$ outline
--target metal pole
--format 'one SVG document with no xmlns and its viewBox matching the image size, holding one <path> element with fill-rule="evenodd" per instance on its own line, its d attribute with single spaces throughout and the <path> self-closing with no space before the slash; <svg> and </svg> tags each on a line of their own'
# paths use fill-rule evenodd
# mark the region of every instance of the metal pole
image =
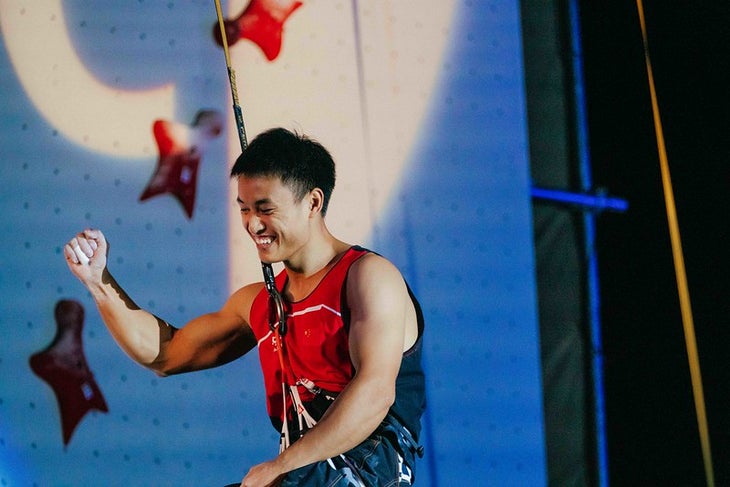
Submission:
<svg viewBox="0 0 730 487">
<path fill-rule="evenodd" d="M 600 301 L 597 258 L 595 251 L 595 215 L 590 212 L 584 212 L 583 216 L 587 274 L 587 283 L 593 383 L 598 486 L 605 487 L 609 486 L 608 458 L 605 419 L 604 386 L 603 381 L 603 353 L 601 336 Z M 582 190 L 586 192 L 592 190 L 592 179 L 588 138 L 586 106 L 584 87 L 581 35 L 578 0 L 570 0 L 568 8 L 570 27 L 570 40 L 572 55 L 572 67 L 575 102 L 575 115 L 576 143 Z"/>
</svg>

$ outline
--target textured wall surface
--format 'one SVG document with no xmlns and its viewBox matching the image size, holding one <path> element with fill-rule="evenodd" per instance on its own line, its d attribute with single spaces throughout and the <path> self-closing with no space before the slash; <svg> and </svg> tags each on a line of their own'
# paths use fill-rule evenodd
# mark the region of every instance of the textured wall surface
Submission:
<svg viewBox="0 0 730 487">
<path fill-rule="evenodd" d="M 111 241 L 110 269 L 139 305 L 177 325 L 220 306 L 234 288 L 258 276 L 258 264 L 239 227 L 227 172 L 238 148 L 223 55 L 211 36 L 216 19 L 213 2 L 40 2 L 0 0 L 0 166 L 3 239 L 0 243 L 0 484 L 9 485 L 219 485 L 238 480 L 250 465 L 275 455 L 278 436 L 266 419 L 258 360 L 254 355 L 217 369 L 162 380 L 127 359 L 108 334 L 89 296 L 66 268 L 61 249 L 66 240 L 86 226 L 101 228 Z M 486 485 L 541 485 L 545 474 L 526 134 L 518 2 L 359 2 L 306 0 L 283 23 L 281 47 L 242 38 L 230 46 L 249 137 L 275 124 L 306 132 L 330 148 L 338 164 L 339 179 L 328 220 L 335 233 L 389 256 L 402 270 L 422 302 L 427 322 L 426 356 L 429 408 L 424 424 L 425 457 L 418 465 L 419 485 L 466 485 L 483 478 Z M 59 407 L 53 389 L 29 368 L 29 357 L 49 347 L 59 329 L 53 309 L 63 298 L 77 301 L 86 309 L 81 337 L 85 359 L 109 411 L 92 411 L 80 419 L 67 445 L 63 445 Z M 175 182 L 195 187 L 192 215 L 169 192 L 139 201 L 158 169 L 160 142 L 153 137 L 153 122 L 164 121 L 173 139 L 202 153 L 196 171 L 186 169 Z M 202 109 L 220 114 L 225 128 L 218 135 L 196 117 Z M 249 2 L 225 5 L 231 19 L 241 15 Z"/>
</svg>

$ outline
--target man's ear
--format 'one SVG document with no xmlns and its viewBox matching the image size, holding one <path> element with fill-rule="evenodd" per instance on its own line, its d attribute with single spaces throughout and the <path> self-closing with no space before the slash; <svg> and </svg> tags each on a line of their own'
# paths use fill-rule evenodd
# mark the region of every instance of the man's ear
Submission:
<svg viewBox="0 0 730 487">
<path fill-rule="evenodd" d="M 324 202 L 324 194 L 320 188 L 314 188 L 309 194 L 309 205 L 310 213 L 313 215 L 317 213 L 321 213 Z"/>
</svg>

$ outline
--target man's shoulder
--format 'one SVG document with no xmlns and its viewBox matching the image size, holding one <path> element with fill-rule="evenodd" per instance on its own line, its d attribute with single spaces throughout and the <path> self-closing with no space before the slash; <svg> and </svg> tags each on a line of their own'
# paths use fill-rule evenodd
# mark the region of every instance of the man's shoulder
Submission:
<svg viewBox="0 0 730 487">
<path fill-rule="evenodd" d="M 352 279 L 358 280 L 363 279 L 367 281 L 374 280 L 388 280 L 393 279 L 402 280 L 402 275 L 396 266 L 389 260 L 381 255 L 371 251 L 367 251 L 353 262 L 349 272 L 348 281 Z"/>
<path fill-rule="evenodd" d="M 248 312 L 256 298 L 265 287 L 263 282 L 255 282 L 242 287 L 233 293 L 229 299 L 229 303 L 230 303 L 240 310 Z"/>
</svg>

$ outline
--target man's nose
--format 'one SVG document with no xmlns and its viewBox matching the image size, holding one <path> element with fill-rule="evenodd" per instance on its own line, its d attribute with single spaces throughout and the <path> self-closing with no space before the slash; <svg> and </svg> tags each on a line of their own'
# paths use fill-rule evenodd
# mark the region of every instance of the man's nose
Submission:
<svg viewBox="0 0 730 487">
<path fill-rule="evenodd" d="M 265 227 L 264 226 L 260 218 L 257 215 L 253 214 L 248 217 L 246 224 L 249 233 L 253 234 L 257 234 L 263 231 Z"/>
</svg>

